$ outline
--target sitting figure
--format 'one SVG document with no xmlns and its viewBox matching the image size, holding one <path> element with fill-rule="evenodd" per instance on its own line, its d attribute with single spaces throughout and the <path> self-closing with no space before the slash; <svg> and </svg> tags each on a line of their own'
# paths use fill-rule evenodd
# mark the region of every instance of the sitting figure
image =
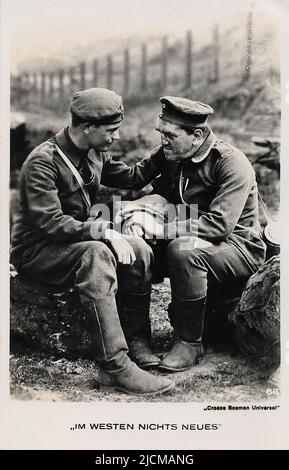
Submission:
<svg viewBox="0 0 289 470">
<path fill-rule="evenodd" d="M 169 317 L 175 333 L 175 340 L 171 350 L 162 360 L 159 367 L 167 371 L 183 371 L 191 368 L 203 354 L 202 340 L 206 302 L 208 291 L 218 290 L 223 286 L 230 290 L 233 285 L 246 282 L 265 260 L 266 247 L 261 237 L 261 230 L 258 218 L 258 193 L 254 170 L 246 156 L 231 144 L 218 139 L 208 125 L 208 116 L 214 112 L 209 105 L 183 98 L 167 96 L 161 98 L 162 109 L 156 130 L 160 133 L 162 147 L 165 159 L 160 176 L 155 180 L 153 193 L 133 202 L 125 202 L 117 216 L 124 221 L 124 232 L 145 237 L 154 249 L 156 267 L 161 268 L 163 275 L 169 276 L 171 285 L 171 302 L 169 306 Z"/>
<path fill-rule="evenodd" d="M 163 157 L 158 151 L 130 168 L 122 162 L 113 161 L 107 151 L 111 144 L 119 138 L 119 128 L 123 118 L 122 98 L 109 89 L 94 88 L 74 93 L 71 108 L 71 124 L 33 150 L 23 165 L 20 177 L 20 209 L 13 226 L 11 261 L 19 272 L 35 280 L 62 287 L 73 286 L 77 289 L 88 323 L 95 350 L 95 358 L 100 366 L 99 383 L 113 386 L 123 392 L 142 395 L 162 393 L 172 388 L 173 382 L 166 377 L 155 376 L 139 368 L 128 355 L 129 345 L 132 358 L 134 354 L 133 338 L 149 335 L 149 309 L 153 253 L 151 249 L 143 239 L 123 236 L 112 229 L 110 220 L 92 213 L 101 183 L 109 187 L 135 189 L 142 188 L 159 174 Z M 152 354 L 147 354 L 143 359 L 142 366 L 159 365 L 160 359 Z M 119 317 L 129 317 L 129 325 Z"/>
</svg>

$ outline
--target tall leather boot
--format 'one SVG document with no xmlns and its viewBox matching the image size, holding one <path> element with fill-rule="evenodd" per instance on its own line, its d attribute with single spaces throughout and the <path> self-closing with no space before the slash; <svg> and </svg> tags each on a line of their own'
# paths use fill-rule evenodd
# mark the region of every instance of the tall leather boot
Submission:
<svg viewBox="0 0 289 470">
<path fill-rule="evenodd" d="M 107 296 L 105 298 L 84 303 L 83 305 L 88 323 L 89 329 L 95 349 L 95 356 L 100 365 L 99 381 L 101 385 L 108 385 L 112 386 L 116 389 L 129 394 L 144 395 L 157 395 L 165 392 L 173 387 L 175 384 L 166 378 L 154 376 L 140 369 L 130 359 L 127 354 L 128 350 L 126 341 L 120 323 L 115 298 L 114 296 Z"/>
<path fill-rule="evenodd" d="M 169 317 L 175 332 L 175 340 L 172 349 L 162 360 L 159 367 L 164 370 L 177 372 L 187 370 L 194 366 L 203 354 L 202 337 L 205 311 L 206 297 L 193 301 L 185 301 L 174 298 L 169 307 Z"/>
<path fill-rule="evenodd" d="M 138 295 L 136 294 L 119 294 L 117 298 L 120 319 L 128 345 L 130 358 L 140 367 L 144 369 L 157 366 L 160 364 L 160 360 L 151 350 L 151 328 L 149 315 L 150 303 L 150 291 L 146 293 Z"/>
</svg>

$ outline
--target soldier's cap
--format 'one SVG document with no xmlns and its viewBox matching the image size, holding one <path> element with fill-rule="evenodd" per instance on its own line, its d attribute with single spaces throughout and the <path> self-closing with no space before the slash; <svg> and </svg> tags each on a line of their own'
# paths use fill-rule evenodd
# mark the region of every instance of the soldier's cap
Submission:
<svg viewBox="0 0 289 470">
<path fill-rule="evenodd" d="M 117 94 L 113 91 L 105 88 L 96 87 L 77 92 L 72 96 L 71 112 L 84 120 L 98 125 L 107 124 L 118 124 L 124 119 L 124 110 L 122 102 L 122 97 Z"/>
<path fill-rule="evenodd" d="M 159 116 L 162 120 L 181 126 L 190 127 L 201 126 L 205 126 L 207 123 L 207 119 L 209 115 L 215 113 L 212 107 L 208 105 L 198 101 L 194 101 L 184 98 L 180 97 L 168 96 L 160 97 L 160 101 L 162 105 L 162 111 Z"/>
</svg>

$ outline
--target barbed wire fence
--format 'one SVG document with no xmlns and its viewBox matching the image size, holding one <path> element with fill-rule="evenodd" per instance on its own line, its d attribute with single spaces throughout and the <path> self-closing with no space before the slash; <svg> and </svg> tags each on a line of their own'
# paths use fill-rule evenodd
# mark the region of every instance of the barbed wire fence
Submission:
<svg viewBox="0 0 289 470">
<path fill-rule="evenodd" d="M 207 44 L 199 47 L 193 30 L 188 30 L 183 37 L 171 42 L 167 36 L 159 38 L 157 41 L 144 43 L 137 47 L 125 48 L 122 52 L 95 58 L 91 61 L 82 61 L 76 65 L 50 70 L 24 71 L 12 80 L 12 86 L 20 87 L 26 91 L 26 103 L 28 107 L 32 104 L 54 109 L 61 107 L 66 107 L 73 92 L 90 87 L 103 86 L 112 89 L 121 94 L 126 98 L 141 97 L 145 99 L 150 95 L 154 96 L 160 93 L 173 91 L 184 92 L 191 89 L 198 90 L 221 83 L 227 86 L 247 82 L 258 73 L 271 77 L 278 74 L 278 69 L 268 58 L 268 50 L 273 57 L 271 40 L 274 34 L 267 31 L 258 31 L 256 18 L 251 10 L 247 15 L 237 21 L 236 25 L 226 32 L 218 23 L 214 25 L 210 32 L 210 39 Z"/>
</svg>

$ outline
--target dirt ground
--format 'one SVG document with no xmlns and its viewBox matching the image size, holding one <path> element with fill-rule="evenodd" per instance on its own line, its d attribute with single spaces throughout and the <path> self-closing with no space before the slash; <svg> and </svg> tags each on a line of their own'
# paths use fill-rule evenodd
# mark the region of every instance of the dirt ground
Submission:
<svg viewBox="0 0 289 470">
<path fill-rule="evenodd" d="M 143 397 L 131 396 L 103 387 L 99 387 L 97 380 L 98 372 L 93 362 L 86 359 L 73 360 L 66 358 L 47 357 L 36 352 L 12 354 L 10 360 L 11 394 L 14 399 L 25 400 L 41 400 L 58 402 L 67 401 L 85 401 L 137 402 L 141 401 L 154 402 L 246 402 L 271 400 L 279 396 L 278 381 L 276 376 L 270 380 L 262 380 L 262 371 L 247 359 L 236 353 L 229 351 L 214 351 L 208 347 L 205 357 L 192 370 L 168 375 L 176 382 L 175 388 L 163 395 L 154 397 Z M 171 330 L 167 317 L 166 310 L 169 299 L 169 283 L 165 283 L 154 286 L 152 296 L 151 313 L 153 332 L 153 342 L 155 351 L 160 355 L 169 348 L 171 340 Z M 152 370 L 152 374 L 164 374 L 156 370 Z"/>
</svg>

